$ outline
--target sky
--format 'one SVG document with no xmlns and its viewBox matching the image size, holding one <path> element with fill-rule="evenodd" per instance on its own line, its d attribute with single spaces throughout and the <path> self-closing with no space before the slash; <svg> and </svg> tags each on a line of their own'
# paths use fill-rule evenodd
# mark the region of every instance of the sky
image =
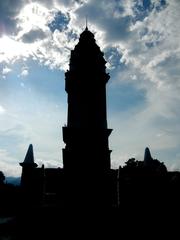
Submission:
<svg viewBox="0 0 180 240">
<path fill-rule="evenodd" d="M 129 158 L 135 158 L 143 161 L 145 147 L 149 147 L 153 158 L 165 163 L 169 170 L 180 170 L 180 56 L 180 0 L 74 0 L 0 0 L 0 169 L 7 176 L 20 176 L 22 170 L 18 163 L 23 161 L 29 144 L 33 143 L 35 160 L 40 165 L 45 164 L 45 167 L 62 167 L 62 149 L 64 145 L 62 138 L 62 128 L 67 120 L 67 97 L 64 84 L 64 74 L 69 68 L 68 64 L 71 51 L 77 43 L 80 34 L 85 28 L 85 20 L 87 16 L 89 30 L 93 32 L 97 43 L 105 55 L 107 71 L 111 77 L 107 85 L 107 105 L 108 127 L 114 129 L 109 139 L 109 146 L 112 150 L 111 161 L 112 168 L 122 167 Z"/>
</svg>

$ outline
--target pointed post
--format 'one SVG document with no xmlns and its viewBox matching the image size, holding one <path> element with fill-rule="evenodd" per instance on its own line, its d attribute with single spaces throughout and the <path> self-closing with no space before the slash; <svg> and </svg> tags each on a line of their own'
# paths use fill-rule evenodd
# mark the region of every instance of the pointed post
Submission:
<svg viewBox="0 0 180 240">
<path fill-rule="evenodd" d="M 20 166 L 25 167 L 23 166 L 33 167 L 37 167 L 37 165 L 34 161 L 34 159 L 33 146 L 34 145 L 30 144 L 25 157 L 24 162 L 20 163 Z"/>
<path fill-rule="evenodd" d="M 144 159 L 144 164 L 146 165 L 150 164 L 153 160 L 153 157 L 152 159 L 150 151 L 148 147 L 145 148 Z"/>
<path fill-rule="evenodd" d="M 21 181 L 21 185 L 24 189 L 27 192 L 31 192 L 33 183 L 34 171 L 34 169 L 38 166 L 34 161 L 33 145 L 31 144 L 30 144 L 27 151 L 25 158 L 23 162 L 19 163 L 22 168 Z"/>
<path fill-rule="evenodd" d="M 85 19 L 86 21 L 86 26 L 85 30 L 88 31 L 88 21 L 87 14 Z"/>
</svg>

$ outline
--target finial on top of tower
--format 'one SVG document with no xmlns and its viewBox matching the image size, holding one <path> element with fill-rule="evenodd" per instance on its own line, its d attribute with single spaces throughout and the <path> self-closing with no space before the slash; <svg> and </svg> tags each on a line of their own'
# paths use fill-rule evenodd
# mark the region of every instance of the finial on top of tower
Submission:
<svg viewBox="0 0 180 240">
<path fill-rule="evenodd" d="M 85 19 L 86 21 L 86 26 L 85 30 L 88 31 L 88 19 L 87 14 Z"/>
<path fill-rule="evenodd" d="M 88 25 L 87 15 L 86 18 L 86 27 L 84 31 L 80 34 L 80 42 L 82 40 L 87 42 L 87 41 L 91 40 L 89 41 L 95 42 L 94 35 L 90 30 L 89 32 Z"/>
</svg>

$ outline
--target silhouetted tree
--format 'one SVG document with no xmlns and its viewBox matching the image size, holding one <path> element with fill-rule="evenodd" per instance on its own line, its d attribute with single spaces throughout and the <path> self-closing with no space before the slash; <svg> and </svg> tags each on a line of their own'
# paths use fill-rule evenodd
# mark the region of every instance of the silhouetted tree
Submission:
<svg viewBox="0 0 180 240">
<path fill-rule="evenodd" d="M 129 170 L 142 169 L 144 166 L 144 162 L 143 161 L 139 161 L 134 158 L 133 158 L 129 159 L 129 160 L 125 162 L 125 166 L 122 168 Z"/>
<path fill-rule="evenodd" d="M 150 163 L 152 164 L 148 167 L 150 167 L 152 171 L 156 171 L 158 173 L 166 173 L 167 171 L 167 169 L 164 163 L 159 161 L 160 160 L 155 159 Z"/>
<path fill-rule="evenodd" d="M 146 165 L 143 161 L 136 160 L 135 158 L 130 158 L 129 160 L 125 162 L 125 166 L 122 168 L 126 171 L 134 172 L 138 173 L 143 172 L 149 172 L 156 173 L 160 174 L 168 172 L 167 171 L 167 169 L 163 162 L 158 161 L 160 160 L 154 159 Z"/>
<path fill-rule="evenodd" d="M 125 162 L 125 165 L 126 163 L 125 167 L 128 168 L 126 167 L 131 168 L 137 167 L 137 160 L 136 162 L 135 158 L 132 158 Z"/>
<path fill-rule="evenodd" d="M 5 178 L 4 174 L 1 170 L 0 172 L 0 185 L 4 184 Z"/>
</svg>

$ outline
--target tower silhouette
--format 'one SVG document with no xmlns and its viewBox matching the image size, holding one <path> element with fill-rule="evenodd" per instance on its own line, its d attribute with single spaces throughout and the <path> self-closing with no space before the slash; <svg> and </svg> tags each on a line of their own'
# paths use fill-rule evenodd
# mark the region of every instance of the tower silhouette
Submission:
<svg viewBox="0 0 180 240">
<path fill-rule="evenodd" d="M 153 159 L 151 156 L 151 155 L 150 151 L 148 147 L 145 148 L 144 157 L 144 163 L 146 166 L 152 163 Z"/>
<path fill-rule="evenodd" d="M 88 30 L 86 25 L 86 29 L 81 33 L 79 41 L 74 50 L 71 51 L 69 69 L 65 74 L 65 89 L 68 95 L 68 109 L 67 126 L 63 127 L 63 139 L 66 145 L 63 151 L 63 163 L 66 176 L 67 188 L 73 195 L 73 199 L 82 206 L 84 204 L 94 205 L 96 201 L 97 206 L 99 199 L 99 204 L 103 205 L 108 187 L 108 181 L 106 181 L 110 170 L 110 152 L 108 144 L 108 138 L 112 130 L 107 128 L 106 97 L 106 84 L 110 78 L 106 71 L 106 62 L 101 51 L 94 38 L 94 34 Z"/>
<path fill-rule="evenodd" d="M 126 235 L 136 222 L 138 225 L 134 227 L 141 230 L 138 219 L 143 220 L 149 231 L 150 220 L 156 216 L 157 222 L 167 218 L 167 209 L 169 213 L 178 209 L 180 198 L 179 190 L 180 182 L 180 172 L 167 172 L 165 165 L 152 157 L 149 148 L 145 148 L 144 161 L 139 161 L 134 158 L 129 159 L 124 167 L 119 166 L 119 169 L 111 169 L 110 153 L 108 139 L 112 130 L 107 127 L 106 85 L 110 77 L 106 71 L 105 61 L 104 56 L 96 42 L 93 33 L 89 31 L 87 25 L 85 29 L 81 34 L 79 41 L 71 53 L 69 69 L 65 74 L 65 87 L 68 97 L 68 106 L 67 125 L 63 127 L 63 139 L 66 147 L 63 150 L 63 168 L 50 168 L 38 167 L 34 160 L 33 147 L 31 143 L 26 154 L 24 161 L 20 163 L 22 167 L 20 198 L 22 203 L 20 208 L 23 213 L 20 220 L 19 228 L 25 230 L 29 235 L 29 226 L 36 231 L 41 223 L 43 227 L 40 231 L 40 240 L 49 230 L 59 234 L 59 226 L 63 225 L 67 236 L 66 227 L 69 227 L 69 232 L 74 234 L 74 229 L 77 229 L 77 236 L 84 231 L 88 234 L 93 232 L 93 237 L 97 235 L 97 229 L 102 236 L 102 232 L 107 233 L 109 229 L 110 235 L 114 231 L 116 225 L 116 235 L 122 233 L 119 228 L 127 230 Z M 166 213 L 163 217 L 161 213 Z M 33 236 L 28 239 L 34 239 Z"/>
<path fill-rule="evenodd" d="M 25 157 L 24 161 L 21 163 L 19 163 L 22 168 L 21 185 L 23 187 L 27 188 L 31 188 L 32 186 L 32 180 L 34 176 L 34 170 L 37 166 L 37 165 L 34 161 L 33 145 L 31 144 L 30 144 Z"/>
<path fill-rule="evenodd" d="M 67 146 L 63 150 L 63 163 L 65 169 L 88 169 L 95 168 L 99 170 L 106 170 L 110 169 L 110 152 L 108 145 L 108 138 L 112 130 L 107 128 L 106 99 L 106 84 L 109 79 L 109 76 L 106 72 L 105 62 L 103 55 L 95 41 L 93 33 L 89 31 L 86 26 L 86 30 L 82 32 L 80 36 L 79 42 L 71 52 L 70 64 L 70 68 L 65 75 L 65 88 L 68 95 L 68 113 L 67 126 L 63 128 L 63 139 Z"/>
</svg>

